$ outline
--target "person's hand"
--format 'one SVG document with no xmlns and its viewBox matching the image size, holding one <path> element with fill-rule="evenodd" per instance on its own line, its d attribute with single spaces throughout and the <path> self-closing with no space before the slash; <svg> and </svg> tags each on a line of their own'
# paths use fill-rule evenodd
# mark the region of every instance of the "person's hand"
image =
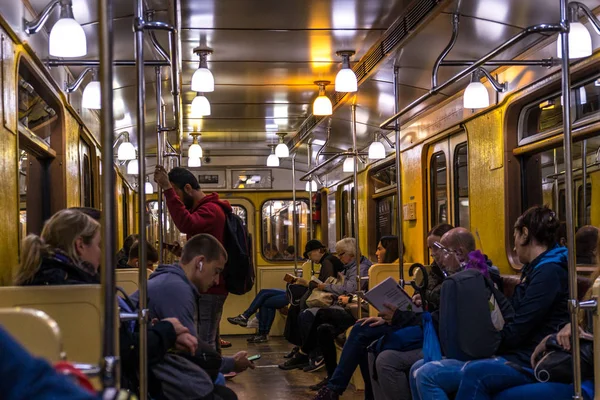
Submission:
<svg viewBox="0 0 600 400">
<path fill-rule="evenodd" d="M 570 351 L 571 347 L 571 323 L 568 323 L 558 332 L 556 337 L 557 339 L 558 344 L 566 351 Z"/>
<path fill-rule="evenodd" d="M 317 289 L 321 290 L 325 290 L 326 286 L 326 284 L 322 283 L 320 284 L 318 284 Z"/>
<path fill-rule="evenodd" d="M 188 352 L 192 355 L 196 353 L 198 346 L 198 342 L 197 338 L 190 334 L 186 332 L 178 335 L 176 341 L 175 346 L 177 350 Z"/>
<path fill-rule="evenodd" d="M 366 317 L 361 319 L 360 319 L 356 322 L 361 323 L 361 326 L 369 325 L 371 327 L 375 327 L 380 326 L 386 323 L 386 322 L 383 318 L 379 317 Z"/>
<path fill-rule="evenodd" d="M 308 285 L 309 289 L 314 290 L 314 289 L 319 287 L 319 284 L 316 282 L 311 280 L 311 281 L 308 282 Z"/>
<path fill-rule="evenodd" d="M 540 354 L 546 350 L 546 343 L 548 339 L 551 335 L 548 335 L 537 345 L 533 352 L 531 356 L 530 362 L 533 369 L 534 368 L 535 369 L 536 360 Z"/>
<path fill-rule="evenodd" d="M 165 168 L 159 165 L 158 164 L 155 168 L 154 177 L 154 181 L 164 190 L 166 190 L 172 188 L 171 184 L 169 180 L 167 172 Z"/>
<path fill-rule="evenodd" d="M 413 303 L 417 306 L 420 307 L 422 306 L 422 301 L 420 293 L 416 293 L 412 298 Z"/>
<path fill-rule="evenodd" d="M 347 296 L 343 295 L 338 297 L 338 304 L 342 306 L 347 305 L 350 301 L 350 296 Z"/>
<path fill-rule="evenodd" d="M 178 336 L 184 333 L 189 333 L 189 329 L 182 325 L 180 321 L 176 318 L 166 318 L 162 320 L 165 321 L 170 322 L 173 326 L 175 330 L 177 336 Z"/>
<path fill-rule="evenodd" d="M 391 323 L 392 320 L 395 312 L 397 309 L 397 307 L 393 305 L 388 303 L 384 303 L 385 310 L 379 312 L 379 317 L 382 317 L 387 323 Z"/>
<path fill-rule="evenodd" d="M 252 361 L 249 361 L 247 357 L 247 352 L 245 351 L 240 351 L 233 356 L 234 362 L 234 372 L 239 373 L 243 372 L 244 371 L 249 368 L 254 370 L 255 366 Z"/>
</svg>

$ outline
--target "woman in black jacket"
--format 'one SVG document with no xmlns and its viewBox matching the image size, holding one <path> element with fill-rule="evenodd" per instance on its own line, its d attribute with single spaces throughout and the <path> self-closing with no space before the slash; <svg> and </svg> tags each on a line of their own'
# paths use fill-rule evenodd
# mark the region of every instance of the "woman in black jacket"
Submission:
<svg viewBox="0 0 600 400">
<path fill-rule="evenodd" d="M 23 240 L 20 266 L 14 284 L 24 286 L 92 284 L 100 283 L 98 271 L 101 261 L 100 224 L 81 209 L 64 209 L 55 214 L 45 223 L 41 236 L 29 235 Z M 170 348 L 177 347 L 191 352 L 195 350 L 194 339 L 177 319 L 171 318 L 158 322 L 148 329 L 148 354 L 149 366 L 161 360 Z M 139 356 L 139 333 L 136 325 L 125 323 L 120 325 L 120 354 L 122 365 L 124 387 L 137 391 L 137 375 Z M 151 386 L 151 392 L 155 392 Z"/>
</svg>

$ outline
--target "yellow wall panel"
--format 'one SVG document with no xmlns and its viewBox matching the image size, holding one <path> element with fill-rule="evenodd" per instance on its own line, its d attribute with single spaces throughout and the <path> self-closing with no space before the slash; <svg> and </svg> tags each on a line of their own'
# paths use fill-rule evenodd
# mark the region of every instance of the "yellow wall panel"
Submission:
<svg viewBox="0 0 600 400">
<path fill-rule="evenodd" d="M 410 202 L 415 202 L 417 219 L 413 221 L 403 221 L 403 242 L 405 247 L 404 262 L 421 262 L 426 264 L 430 263 L 425 258 L 426 253 L 425 242 L 425 236 L 427 232 L 427 202 L 424 196 L 424 179 L 426 179 L 423 168 L 424 162 L 424 146 L 420 145 L 413 148 L 402 153 L 402 203 L 406 204 Z"/>
<path fill-rule="evenodd" d="M 64 126 L 64 147 L 63 168 L 65 175 L 66 203 L 66 207 L 73 207 L 81 205 L 81 192 L 80 176 L 79 153 L 80 128 L 79 124 L 71 114 L 67 110 L 63 109 L 65 117 Z"/>
</svg>

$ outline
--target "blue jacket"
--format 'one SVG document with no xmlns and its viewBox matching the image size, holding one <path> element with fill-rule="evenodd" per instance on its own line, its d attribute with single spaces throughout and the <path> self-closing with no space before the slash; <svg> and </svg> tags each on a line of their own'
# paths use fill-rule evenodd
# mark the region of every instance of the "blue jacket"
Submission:
<svg viewBox="0 0 600 400">
<path fill-rule="evenodd" d="M 521 278 L 521 283 L 516 287 L 511 300 L 515 313 L 513 320 L 505 325 L 502 331 L 502 341 L 499 352 L 506 359 L 526 366 L 530 365 L 530 357 L 533 351 L 543 338 L 550 334 L 555 333 L 564 325 L 569 322 L 568 301 L 569 296 L 568 281 L 567 248 L 556 246 L 543 253 L 530 263 L 524 266 Z"/>
<path fill-rule="evenodd" d="M 77 400 L 91 400 L 100 398 L 73 384 L 70 379 L 57 373 L 46 361 L 32 356 L 0 326 L 0 377 L 0 391 L 2 399 L 11 400 L 24 400 L 29 399 L 52 400 L 56 399 Z"/>
</svg>

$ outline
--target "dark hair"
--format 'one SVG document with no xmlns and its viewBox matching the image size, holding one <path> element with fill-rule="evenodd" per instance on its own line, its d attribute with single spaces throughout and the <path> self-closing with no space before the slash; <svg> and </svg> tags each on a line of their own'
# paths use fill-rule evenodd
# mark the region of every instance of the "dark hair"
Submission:
<svg viewBox="0 0 600 400">
<path fill-rule="evenodd" d="M 537 243 L 551 249 L 556 243 L 556 237 L 560 224 L 556 215 L 547 205 L 543 206 L 534 206 L 525 211 L 515 222 L 514 229 L 518 231 L 522 234 L 524 228 L 527 228 L 529 233 L 525 245 L 530 244 L 532 237 Z"/>
<path fill-rule="evenodd" d="M 168 173 L 169 181 L 181 190 L 183 190 L 186 184 L 190 185 L 192 189 L 196 190 L 200 190 L 200 186 L 195 176 L 188 170 L 184 168 L 180 167 L 175 167 Z"/>
<path fill-rule="evenodd" d="M 290 254 L 294 254 L 295 252 L 295 247 L 290 245 L 290 246 L 287 247 L 285 251 Z"/>
<path fill-rule="evenodd" d="M 383 236 L 380 240 L 381 246 L 387 250 L 384 257 L 383 263 L 392 263 L 399 258 L 398 244 L 398 240 L 397 236 Z"/>
<path fill-rule="evenodd" d="M 95 208 L 89 207 L 71 207 L 68 209 L 79 211 L 87 215 L 93 219 L 99 222 L 100 222 L 101 218 L 101 211 Z"/>
<path fill-rule="evenodd" d="M 133 245 L 138 239 L 138 234 L 131 234 L 125 238 L 123 246 L 123 249 L 126 255 L 129 256 L 129 254 Z"/>
<path fill-rule="evenodd" d="M 435 225 L 427 234 L 428 238 L 430 236 L 437 236 L 441 238 L 443 235 L 454 228 L 452 225 L 445 223 L 440 223 L 442 224 Z"/>
<path fill-rule="evenodd" d="M 567 227 L 566 222 L 560 222 L 560 224 L 556 234 L 556 243 L 557 243 L 562 246 L 561 241 L 563 238 L 566 243 L 567 235 Z"/>
<path fill-rule="evenodd" d="M 146 242 L 147 261 L 154 263 L 158 262 L 158 253 L 156 249 L 147 241 Z M 139 259 L 139 239 L 131 247 L 128 255 L 130 260 L 133 259 Z"/>
<path fill-rule="evenodd" d="M 203 255 L 209 263 L 219 258 L 223 258 L 227 261 L 227 252 L 220 242 L 213 236 L 209 234 L 197 234 L 187 241 L 183 248 L 181 259 L 181 264 L 187 264 L 194 258 L 198 256 Z"/>
<path fill-rule="evenodd" d="M 583 257 L 588 257 L 592 259 L 595 251 L 596 251 L 599 233 L 597 228 L 591 225 L 587 225 L 580 228 L 577 232 L 575 237 L 576 241 L 576 255 L 578 258 Z M 592 264 L 593 262 L 596 260 L 592 260 Z"/>
</svg>

